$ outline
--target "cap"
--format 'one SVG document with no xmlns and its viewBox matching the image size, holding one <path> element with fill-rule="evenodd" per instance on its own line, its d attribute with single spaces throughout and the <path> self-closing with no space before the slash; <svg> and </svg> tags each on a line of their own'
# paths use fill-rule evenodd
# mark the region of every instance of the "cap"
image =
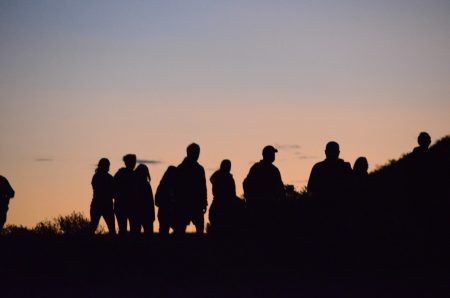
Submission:
<svg viewBox="0 0 450 298">
<path fill-rule="evenodd" d="M 279 151 L 274 147 L 270 145 L 267 146 L 266 145 L 263 149 L 262 154 L 264 155 L 268 153 L 275 153 Z"/>
</svg>

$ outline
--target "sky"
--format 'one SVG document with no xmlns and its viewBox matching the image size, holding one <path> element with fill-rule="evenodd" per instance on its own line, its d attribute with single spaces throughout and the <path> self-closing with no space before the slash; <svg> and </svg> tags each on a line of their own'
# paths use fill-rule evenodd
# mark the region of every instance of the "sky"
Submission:
<svg viewBox="0 0 450 298">
<path fill-rule="evenodd" d="M 192 1 L 188 0 L 170 1 L 14 1 L 0 1 L 0 175 L 7 177 L 17 194 L 11 202 L 7 222 L 31 227 L 42 220 L 79 211 L 88 216 L 92 196 L 91 179 L 99 158 L 110 158 L 112 175 L 123 165 L 121 159 L 126 153 L 134 153 L 149 164 L 154 192 L 167 166 L 181 163 L 188 143 L 197 142 L 201 147 L 200 163 L 204 166 L 208 180 L 224 158 L 230 159 L 238 193 L 242 195 L 242 182 L 252 164 L 261 159 L 261 149 L 270 143 L 279 149 L 275 163 L 281 172 L 283 181 L 300 189 L 306 184 L 312 165 L 323 159 L 325 144 L 332 139 L 341 145 L 341 157 L 352 163 L 359 155 L 368 157 L 371 170 L 412 150 L 420 131 L 428 131 L 434 141 L 450 133 L 450 1 L 424 1 L 409 0 L 277 1 Z"/>
</svg>

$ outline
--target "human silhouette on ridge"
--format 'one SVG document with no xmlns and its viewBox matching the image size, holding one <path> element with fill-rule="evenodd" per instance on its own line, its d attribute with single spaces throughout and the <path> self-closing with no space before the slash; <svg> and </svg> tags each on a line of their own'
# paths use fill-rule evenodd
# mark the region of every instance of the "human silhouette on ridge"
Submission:
<svg viewBox="0 0 450 298">
<path fill-rule="evenodd" d="M 155 219 L 154 200 L 153 193 L 150 182 L 151 180 L 150 173 L 148 167 L 144 164 L 139 164 L 135 170 L 135 193 L 136 197 L 134 203 L 131 207 L 131 231 L 135 236 L 141 233 L 141 227 L 144 231 L 144 235 L 148 236 L 153 234 L 153 223 Z"/>
<path fill-rule="evenodd" d="M 426 132 L 421 132 L 419 135 L 417 140 L 419 145 L 413 149 L 413 154 L 423 154 L 427 152 L 431 143 L 431 139 L 430 135 Z"/>
<path fill-rule="evenodd" d="M 0 232 L 1 232 L 6 222 L 7 216 L 7 212 L 9 208 L 9 203 L 10 199 L 14 197 L 15 193 L 9 182 L 5 177 L 0 175 Z"/>
<path fill-rule="evenodd" d="M 213 200 L 209 212 L 209 218 L 211 226 L 210 232 L 219 233 L 229 233 L 231 232 L 240 225 L 240 210 L 242 206 L 241 201 L 236 195 L 236 188 L 233 176 L 230 172 L 231 170 L 231 161 L 225 158 L 220 165 L 220 169 L 214 172 L 210 179 L 212 186 Z"/>
<path fill-rule="evenodd" d="M 278 211 L 280 204 L 286 197 L 284 185 L 279 169 L 273 163 L 275 160 L 275 153 L 279 151 L 272 146 L 268 145 L 263 148 L 262 153 L 263 159 L 253 165 L 243 183 L 244 192 L 250 219 L 251 229 L 263 231 L 262 230 L 276 228 L 278 221 Z"/>
<path fill-rule="evenodd" d="M 163 235 L 168 235 L 171 228 L 174 229 L 175 225 L 176 207 L 175 188 L 176 170 L 176 166 L 169 166 L 161 179 L 160 183 L 156 191 L 155 198 L 155 203 L 158 208 L 159 234 Z"/>
<path fill-rule="evenodd" d="M 177 166 L 176 175 L 175 191 L 177 214 L 175 233 L 180 234 L 184 234 L 187 226 L 191 221 L 195 226 L 197 234 L 203 234 L 204 230 L 204 214 L 207 208 L 207 193 L 205 173 L 204 168 L 197 162 L 200 155 L 200 145 L 193 143 L 186 148 L 187 155 L 181 164 Z"/>
<path fill-rule="evenodd" d="M 123 157 L 124 164 L 125 162 L 125 167 L 120 168 L 117 172 L 114 177 L 116 194 L 115 193 L 114 207 L 114 211 L 116 215 L 117 220 L 119 229 L 119 235 L 126 235 L 127 231 L 127 224 L 130 220 L 130 228 L 132 219 L 130 215 L 131 207 L 136 199 L 135 176 L 134 169 L 136 165 L 136 155 L 132 154 L 128 154 Z"/>
<path fill-rule="evenodd" d="M 326 159 L 315 164 L 312 169 L 308 182 L 307 187 L 308 192 L 310 192 L 315 200 L 319 200 L 324 204 L 330 206 L 339 204 L 338 200 L 343 196 L 348 189 L 352 171 L 350 164 L 339 158 L 340 151 L 339 144 L 333 141 L 327 143 L 325 151 Z"/>
<path fill-rule="evenodd" d="M 98 226 L 101 217 L 103 217 L 107 225 L 110 236 L 116 234 L 115 227 L 115 221 L 113 208 L 114 188 L 114 178 L 109 174 L 110 164 L 109 160 L 106 158 L 102 158 L 99 162 L 91 183 L 93 190 L 93 198 L 90 207 L 90 233 L 94 234 Z"/>
</svg>

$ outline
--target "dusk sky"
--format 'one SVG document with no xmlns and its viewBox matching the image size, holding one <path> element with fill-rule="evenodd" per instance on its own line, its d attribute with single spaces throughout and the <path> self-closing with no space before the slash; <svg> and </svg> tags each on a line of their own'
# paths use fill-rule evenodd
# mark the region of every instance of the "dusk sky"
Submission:
<svg viewBox="0 0 450 298">
<path fill-rule="evenodd" d="M 11 202 L 7 223 L 31 226 L 44 219 L 79 211 L 88 216 L 92 196 L 91 179 L 99 159 L 106 156 L 111 162 L 111 175 L 121 167 L 123 154 L 135 153 L 140 160 L 150 161 L 151 182 L 154 192 L 167 166 L 181 163 L 188 143 L 197 142 L 201 147 L 200 163 L 205 167 L 208 179 L 224 158 L 230 159 L 239 194 L 242 194 L 242 182 L 253 162 L 260 160 L 262 148 L 269 143 L 279 149 L 276 162 L 285 183 L 293 184 L 299 189 L 306 185 L 312 165 L 324 158 L 324 145 L 332 139 L 341 144 L 341 158 L 353 163 L 358 156 L 368 157 L 371 170 L 413 149 L 419 131 L 428 131 L 434 141 L 450 133 L 450 1 L 389 0 L 371 1 L 244 1 L 9 1 L 0 1 L 0 175 L 7 177 L 17 194 Z"/>
</svg>

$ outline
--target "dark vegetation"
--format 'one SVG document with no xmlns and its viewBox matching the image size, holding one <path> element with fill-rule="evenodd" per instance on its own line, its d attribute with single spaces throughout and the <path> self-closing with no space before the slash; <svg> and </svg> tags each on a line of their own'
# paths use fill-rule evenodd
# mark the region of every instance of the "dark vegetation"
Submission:
<svg viewBox="0 0 450 298">
<path fill-rule="evenodd" d="M 220 235 L 165 237 L 155 235 L 151 238 L 113 238 L 101 233 L 93 237 L 87 236 L 88 220 L 77 213 L 42 222 L 32 229 L 8 225 L 0 239 L 0 276 L 2 297 L 56 296 L 61 297 L 132 297 L 136 296 L 177 297 L 262 297 L 266 296 L 347 297 L 449 297 L 450 290 L 450 137 L 446 137 L 431 147 L 428 156 L 417 158 L 410 153 L 370 173 L 365 187 L 359 192 L 351 191 L 347 199 L 342 202 L 332 218 L 323 218 L 323 207 L 315 203 L 305 190 L 296 191 L 293 186 L 286 186 L 287 198 L 280 210 L 283 214 L 282 220 L 274 225 L 274 229 L 263 234 L 253 234 L 243 228 L 226 237 Z"/>
</svg>

